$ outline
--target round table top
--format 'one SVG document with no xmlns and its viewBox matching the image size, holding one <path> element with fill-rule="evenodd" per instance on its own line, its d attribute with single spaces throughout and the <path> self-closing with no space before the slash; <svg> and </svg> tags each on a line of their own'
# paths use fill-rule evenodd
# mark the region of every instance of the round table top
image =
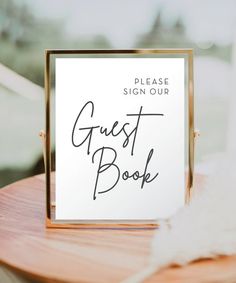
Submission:
<svg viewBox="0 0 236 283">
<path fill-rule="evenodd" d="M 44 175 L 39 175 L 12 184 L 0 190 L 0 262 L 4 265 L 27 278 L 43 282 L 120 282 L 145 268 L 148 264 L 150 253 L 150 245 L 153 235 L 156 231 L 151 230 L 99 229 L 45 229 L 45 186 Z M 170 267 L 148 278 L 145 282 L 225 282 L 233 277 L 236 282 L 236 257 L 225 257 L 220 259 L 199 261 L 184 267 L 178 268 Z"/>
</svg>

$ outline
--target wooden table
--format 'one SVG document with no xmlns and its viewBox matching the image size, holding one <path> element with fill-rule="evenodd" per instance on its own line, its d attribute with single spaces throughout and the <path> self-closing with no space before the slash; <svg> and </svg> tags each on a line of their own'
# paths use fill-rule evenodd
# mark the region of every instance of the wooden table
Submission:
<svg viewBox="0 0 236 283">
<path fill-rule="evenodd" d="M 110 283 L 120 282 L 141 270 L 147 266 L 150 253 L 150 244 L 155 231 L 149 230 L 101 230 L 45 229 L 45 187 L 44 176 L 40 175 L 17 182 L 0 190 L 0 261 L 2 265 L 27 278 L 43 282 L 106 282 Z M 182 268 L 173 267 L 164 270 L 148 278 L 145 282 L 179 282 L 183 283 L 200 282 L 236 282 L 236 257 L 227 257 L 216 260 L 199 261 Z"/>
</svg>

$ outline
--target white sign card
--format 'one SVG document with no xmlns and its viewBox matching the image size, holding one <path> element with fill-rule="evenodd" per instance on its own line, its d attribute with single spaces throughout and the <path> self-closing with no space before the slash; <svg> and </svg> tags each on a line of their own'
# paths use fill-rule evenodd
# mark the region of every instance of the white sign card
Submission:
<svg viewBox="0 0 236 283">
<path fill-rule="evenodd" d="M 186 104 L 188 100 L 185 84 L 185 58 L 179 57 L 173 58 L 157 57 L 111 57 L 105 55 L 91 58 L 87 57 L 55 57 L 55 160 L 56 164 L 55 179 L 55 201 L 56 205 L 55 216 L 55 221 L 118 221 L 122 222 L 151 221 L 168 218 L 185 204 L 186 190 L 186 145 L 186 124 Z"/>
</svg>

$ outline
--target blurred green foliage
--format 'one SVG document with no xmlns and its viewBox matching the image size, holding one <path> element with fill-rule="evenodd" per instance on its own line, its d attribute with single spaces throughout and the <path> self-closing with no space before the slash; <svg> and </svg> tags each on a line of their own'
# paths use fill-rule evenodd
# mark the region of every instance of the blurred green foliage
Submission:
<svg viewBox="0 0 236 283">
<path fill-rule="evenodd" d="M 232 44 L 227 45 L 223 46 L 219 46 L 212 42 L 209 43 L 209 47 L 205 48 L 201 48 L 197 43 L 190 40 L 186 34 L 185 27 L 180 17 L 176 21 L 173 25 L 168 27 L 163 23 L 162 18 L 162 13 L 163 12 L 159 11 L 156 16 L 151 30 L 147 33 L 140 36 L 137 39 L 134 45 L 137 48 L 194 48 L 195 55 L 202 56 L 212 56 L 230 62 L 231 58 Z M 207 43 L 204 45 L 207 46 Z"/>
<path fill-rule="evenodd" d="M 44 49 L 55 49 L 66 48 L 70 49 L 75 48 L 80 49 L 97 47 L 95 48 L 109 48 L 111 47 L 107 39 L 100 35 L 94 37 L 90 39 L 77 39 L 67 38 L 63 28 L 63 20 L 54 20 L 39 18 L 35 18 L 34 16 L 26 5 L 18 5 L 12 0 L 0 0 L 0 44 L 1 48 L 0 57 L 0 62 L 12 69 L 23 76 L 40 85 L 43 86 L 44 76 L 43 67 L 44 69 Z"/>
<path fill-rule="evenodd" d="M 0 0 L 0 44 L 1 48 L 0 57 L 0 62 L 39 85 L 43 86 L 44 75 L 43 71 L 44 63 L 44 49 L 61 49 L 59 48 L 71 49 L 111 48 L 112 47 L 108 39 L 101 35 L 97 35 L 92 37 L 84 37 L 76 38 L 68 37 L 64 27 L 65 26 L 63 20 L 36 18 L 30 10 L 27 5 L 17 4 L 12 0 Z M 176 23 L 172 26 L 168 28 L 161 22 L 161 10 L 157 15 L 151 30 L 147 33 L 139 36 L 134 43 L 134 48 L 142 48 L 175 47 L 175 48 L 188 47 L 194 48 L 197 55 L 209 55 L 218 57 L 227 61 L 230 61 L 231 45 L 222 47 L 212 44 L 210 48 L 204 49 L 199 48 L 197 44 L 192 42 L 186 37 L 184 24 L 182 22 L 181 18 L 177 19 Z"/>
</svg>

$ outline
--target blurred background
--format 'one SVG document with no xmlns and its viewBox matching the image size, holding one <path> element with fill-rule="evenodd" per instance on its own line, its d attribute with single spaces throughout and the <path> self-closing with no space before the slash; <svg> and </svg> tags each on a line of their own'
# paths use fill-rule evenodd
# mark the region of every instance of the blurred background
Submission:
<svg viewBox="0 0 236 283">
<path fill-rule="evenodd" d="M 0 187 L 27 176 L 33 175 L 44 171 L 42 159 L 42 145 L 38 135 L 39 131 L 44 128 L 44 49 L 52 48 L 56 49 L 65 48 L 83 49 L 136 48 L 194 48 L 195 56 L 194 70 L 195 82 L 195 127 L 201 130 L 201 136 L 197 143 L 196 158 L 196 171 L 206 173 L 211 170 L 212 156 L 217 156 L 225 152 L 229 146 L 229 140 L 228 125 L 233 122 L 232 107 L 235 101 L 236 55 L 236 0 L 200 0 L 196 1 L 188 0 L 119 0 L 107 1 L 55 0 L 48 1 L 44 0 L 0 0 Z"/>
</svg>

